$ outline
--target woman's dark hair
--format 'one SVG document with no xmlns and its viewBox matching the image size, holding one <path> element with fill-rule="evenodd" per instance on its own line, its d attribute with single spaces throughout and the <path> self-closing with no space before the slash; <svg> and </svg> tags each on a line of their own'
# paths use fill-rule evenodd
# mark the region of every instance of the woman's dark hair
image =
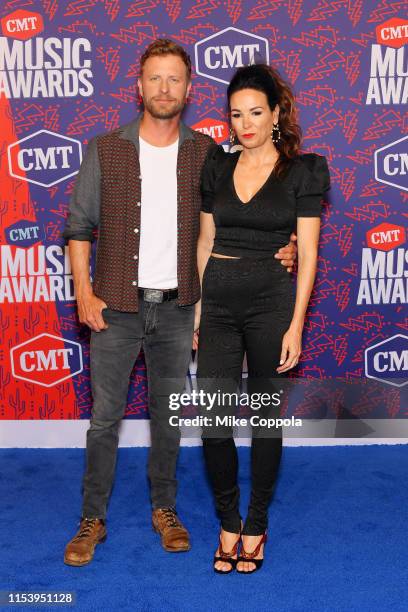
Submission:
<svg viewBox="0 0 408 612">
<path fill-rule="evenodd" d="M 275 145 L 280 155 L 274 169 L 275 174 L 280 177 L 287 167 L 290 161 L 299 153 L 302 134 L 301 129 L 297 121 L 297 110 L 295 104 L 295 97 L 290 85 L 283 79 L 277 70 L 265 64 L 254 64 L 240 68 L 235 72 L 227 89 L 228 104 L 230 109 L 230 101 L 233 94 L 244 89 L 252 89 L 263 92 L 267 98 L 269 107 L 273 111 L 276 105 L 279 104 L 279 118 L 280 140 Z"/>
</svg>

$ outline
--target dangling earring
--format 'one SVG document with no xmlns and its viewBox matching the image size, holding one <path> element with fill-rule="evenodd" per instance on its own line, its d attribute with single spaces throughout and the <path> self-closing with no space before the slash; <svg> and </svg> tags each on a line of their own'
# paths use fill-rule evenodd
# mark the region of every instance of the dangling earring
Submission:
<svg viewBox="0 0 408 612">
<path fill-rule="evenodd" d="M 279 127 L 279 123 L 273 123 L 273 128 L 271 134 L 272 141 L 275 143 L 278 143 L 281 137 L 281 133 Z"/>
<path fill-rule="evenodd" d="M 229 134 L 229 140 L 231 145 L 233 145 L 235 141 L 235 137 L 236 137 L 234 130 L 231 128 L 230 127 Z"/>
</svg>

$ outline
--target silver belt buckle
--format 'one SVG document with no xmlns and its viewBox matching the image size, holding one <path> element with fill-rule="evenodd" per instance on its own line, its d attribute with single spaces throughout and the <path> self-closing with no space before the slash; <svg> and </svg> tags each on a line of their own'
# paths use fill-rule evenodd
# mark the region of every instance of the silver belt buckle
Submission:
<svg viewBox="0 0 408 612">
<path fill-rule="evenodd" d="M 158 303 L 162 303 L 163 301 L 163 291 L 155 289 L 145 289 L 144 292 L 144 300 L 148 302 Z"/>
</svg>

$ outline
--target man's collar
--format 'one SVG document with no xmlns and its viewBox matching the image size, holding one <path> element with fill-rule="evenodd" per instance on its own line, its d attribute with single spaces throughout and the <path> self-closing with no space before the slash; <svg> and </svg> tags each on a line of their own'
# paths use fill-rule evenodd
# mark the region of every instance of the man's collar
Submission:
<svg viewBox="0 0 408 612">
<path fill-rule="evenodd" d="M 139 133 L 142 114 L 134 120 L 120 128 L 119 133 L 119 137 L 133 142 L 139 155 L 140 150 L 139 143 Z M 194 139 L 195 137 L 195 132 L 189 127 L 180 120 L 179 135 L 179 148 L 185 140 Z"/>
</svg>

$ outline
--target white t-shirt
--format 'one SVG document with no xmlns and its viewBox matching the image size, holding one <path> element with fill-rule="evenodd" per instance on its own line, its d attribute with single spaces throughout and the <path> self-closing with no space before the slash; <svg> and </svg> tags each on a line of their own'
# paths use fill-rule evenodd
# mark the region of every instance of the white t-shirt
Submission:
<svg viewBox="0 0 408 612">
<path fill-rule="evenodd" d="M 141 220 L 138 271 L 138 285 L 143 288 L 166 289 L 176 288 L 178 284 L 177 277 L 177 169 L 178 141 L 166 147 L 158 147 L 145 142 L 139 135 L 140 152 L 141 186 Z"/>
</svg>

